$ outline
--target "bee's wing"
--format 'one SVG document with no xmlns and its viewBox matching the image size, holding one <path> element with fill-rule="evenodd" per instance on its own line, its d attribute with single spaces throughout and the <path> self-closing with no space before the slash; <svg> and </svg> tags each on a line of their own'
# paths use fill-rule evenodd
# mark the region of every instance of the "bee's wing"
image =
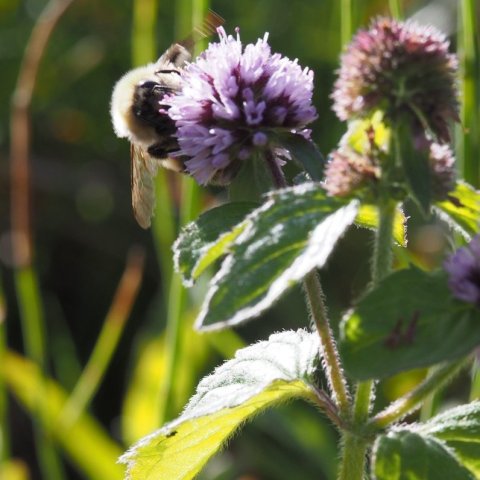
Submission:
<svg viewBox="0 0 480 480">
<path fill-rule="evenodd" d="M 155 205 L 155 191 L 154 178 L 157 172 L 157 168 L 158 162 L 153 158 L 140 146 L 132 143 L 131 146 L 131 183 L 132 205 L 135 218 L 140 226 L 145 229 L 150 227 Z"/>
</svg>

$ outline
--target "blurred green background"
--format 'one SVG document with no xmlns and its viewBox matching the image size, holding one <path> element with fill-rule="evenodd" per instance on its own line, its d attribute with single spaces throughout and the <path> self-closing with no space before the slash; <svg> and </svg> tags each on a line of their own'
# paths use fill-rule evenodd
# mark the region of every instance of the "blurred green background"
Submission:
<svg viewBox="0 0 480 480">
<path fill-rule="evenodd" d="M 44 0 L 0 0 L 0 265 L 1 269 L 0 322 L 0 479 L 120 479 L 124 468 L 115 464 L 116 457 L 131 444 L 180 412 L 199 380 L 242 345 L 266 337 L 275 330 L 306 327 L 307 317 L 299 288 L 261 319 L 230 333 L 199 335 L 190 327 L 205 290 L 205 283 L 186 293 L 171 274 L 170 246 L 180 224 L 222 199 L 222 191 L 198 190 L 187 180 L 162 172 L 158 181 L 159 203 L 154 228 L 144 232 L 134 221 L 130 204 L 129 143 L 114 136 L 108 112 L 113 83 L 134 64 L 153 60 L 175 40 L 183 37 L 208 6 L 221 15 L 230 34 L 239 25 L 243 43 L 254 42 L 268 30 L 271 48 L 315 70 L 315 105 L 320 116 L 313 126 L 313 137 L 324 154 L 334 148 L 346 127 L 332 113 L 330 96 L 343 41 L 372 18 L 400 7 L 400 14 L 434 24 L 449 35 L 462 60 L 463 122 L 456 135 L 460 169 L 471 183 L 478 186 L 478 31 L 478 9 L 475 1 L 293 0 L 192 1 L 116 0 L 74 0 L 53 30 L 40 65 L 30 110 L 31 215 L 33 238 L 33 264 L 16 266 L 12 248 L 9 109 L 24 51 L 36 21 L 46 4 Z M 228 449 L 209 463 L 202 479 L 334 479 L 337 458 L 336 435 L 323 416 L 308 406 L 296 403 L 262 415 L 229 443 Z M 323 275 L 328 305 L 335 322 L 368 282 L 371 233 L 355 229 L 344 238 Z M 409 239 L 411 258 L 431 267 L 438 264 L 445 246 L 439 225 L 418 225 Z M 383 383 L 377 397 L 379 405 L 398 396 L 426 374 L 417 370 Z M 460 378 L 450 389 L 445 401 L 468 400 L 468 378 Z M 55 383 L 41 379 L 41 371 Z"/>
</svg>

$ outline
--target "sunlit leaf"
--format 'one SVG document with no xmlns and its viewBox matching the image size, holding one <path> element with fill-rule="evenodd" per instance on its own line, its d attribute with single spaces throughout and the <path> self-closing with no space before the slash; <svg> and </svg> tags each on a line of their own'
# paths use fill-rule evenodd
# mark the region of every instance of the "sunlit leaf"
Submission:
<svg viewBox="0 0 480 480">
<path fill-rule="evenodd" d="M 123 437 L 128 444 L 135 442 L 155 429 L 161 424 L 160 414 L 163 410 L 162 404 L 165 400 L 164 392 L 165 386 L 163 381 L 166 377 L 167 355 L 164 335 L 156 338 L 150 339 L 140 346 L 138 350 L 138 356 L 124 401 L 122 420 Z M 192 329 L 189 322 L 186 328 L 182 329 L 180 354 L 176 368 L 176 379 L 172 386 L 173 390 L 174 411 L 180 412 L 194 391 L 197 382 L 205 368 L 210 347 L 228 359 L 234 356 L 236 350 L 245 346 L 236 333 L 229 330 L 214 332 L 208 335 L 202 335 Z"/>
<path fill-rule="evenodd" d="M 480 342 L 480 311 L 476 308 L 453 298 L 448 287 L 445 273 L 439 272 L 433 274 L 412 268 L 393 273 L 358 302 L 354 311 L 342 322 L 340 347 L 346 370 L 356 379 L 382 378 L 404 370 L 430 365 L 443 361 L 455 359 L 467 354 Z"/>
<path fill-rule="evenodd" d="M 436 203 L 434 210 L 437 214 L 459 232 L 468 240 L 473 236 L 479 232 L 480 218 L 480 192 L 467 183 L 462 181 L 458 181 L 455 190 L 449 194 L 447 200 Z"/>
<path fill-rule="evenodd" d="M 142 440 L 121 457 L 121 461 L 127 464 L 127 478 L 131 480 L 185 480 L 193 478 L 208 460 L 243 423 L 266 408 L 294 397 L 312 398 L 314 394 L 310 386 L 319 358 L 319 343 L 315 334 L 300 330 L 274 334 L 267 340 L 238 351 L 236 357 L 216 369 L 214 373 L 201 381 L 196 393 L 178 419 Z"/>
<path fill-rule="evenodd" d="M 358 210 L 358 202 L 352 200 L 349 204 L 327 196 L 318 184 L 309 183 L 286 189 L 277 191 L 269 195 L 267 202 L 248 216 L 247 226 L 230 247 L 231 252 L 223 262 L 221 268 L 212 281 L 196 325 L 203 330 L 215 329 L 235 325 L 257 316 L 272 305 L 288 290 L 312 270 L 324 265 L 337 242 L 354 220 Z"/>
<path fill-rule="evenodd" d="M 378 228 L 378 219 L 379 221 L 378 209 L 376 206 L 367 204 L 362 204 L 358 212 L 355 222 L 359 226 L 370 229 L 374 229 Z M 406 222 L 407 220 L 402 209 L 397 208 L 395 212 L 393 231 L 394 239 L 400 246 L 405 247 L 407 243 L 406 232 Z"/>
<path fill-rule="evenodd" d="M 92 418 L 86 414 L 82 414 L 73 424 L 65 428 L 56 423 L 65 404 L 67 396 L 60 386 L 51 380 L 44 382 L 36 365 L 15 353 L 7 351 L 0 365 L 0 373 L 9 389 L 24 407 L 32 414 L 36 414 L 39 410 L 39 403 L 41 398 L 42 414 L 36 419 L 45 423 L 44 428 L 49 429 L 54 438 L 79 470 L 83 471 L 86 477 L 93 480 L 118 479 L 123 478 L 123 468 L 115 463 L 121 450 Z"/>
<path fill-rule="evenodd" d="M 471 472 L 460 464 L 454 454 L 439 441 L 432 436 L 418 434 L 405 429 L 390 432 L 377 438 L 374 448 L 373 470 L 376 480 L 438 480 L 442 479 L 455 480 L 475 480 Z"/>
<path fill-rule="evenodd" d="M 468 405 L 462 405 L 452 409 L 447 410 L 431 419 L 427 423 L 418 425 L 417 429 L 419 433 L 431 435 L 446 443 L 449 448 L 453 449 L 456 456 L 462 464 L 475 474 L 475 478 L 480 478 L 480 402 L 475 402 Z"/>
<path fill-rule="evenodd" d="M 190 285 L 197 279 L 206 268 L 225 253 L 230 245 L 243 230 L 246 224 L 241 222 L 245 217 L 257 204 L 250 202 L 237 202 L 226 204 L 212 209 L 204 213 L 195 221 L 185 226 L 173 247 L 175 268 L 181 274 L 185 284 Z"/>
<path fill-rule="evenodd" d="M 371 146 L 372 137 L 371 133 L 373 133 L 373 141 L 376 148 L 383 151 L 388 150 L 390 144 L 391 132 L 384 122 L 384 112 L 377 110 L 368 118 L 356 119 L 349 122 L 347 131 L 341 140 L 341 145 L 347 145 L 359 154 L 366 154 L 371 151 Z"/>
<path fill-rule="evenodd" d="M 30 480 L 29 472 L 26 464 L 20 460 L 11 460 L 0 463 L 0 479 L 5 480 Z"/>
</svg>

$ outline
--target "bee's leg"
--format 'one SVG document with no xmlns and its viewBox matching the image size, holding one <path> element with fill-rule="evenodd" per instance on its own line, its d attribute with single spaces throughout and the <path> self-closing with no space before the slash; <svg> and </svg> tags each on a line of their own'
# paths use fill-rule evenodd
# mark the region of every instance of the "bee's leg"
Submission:
<svg viewBox="0 0 480 480">
<path fill-rule="evenodd" d="M 169 155 L 179 150 L 178 144 L 173 140 L 171 141 L 152 144 L 148 149 L 148 153 L 153 157 L 160 159 L 165 159 L 169 157 Z"/>
</svg>

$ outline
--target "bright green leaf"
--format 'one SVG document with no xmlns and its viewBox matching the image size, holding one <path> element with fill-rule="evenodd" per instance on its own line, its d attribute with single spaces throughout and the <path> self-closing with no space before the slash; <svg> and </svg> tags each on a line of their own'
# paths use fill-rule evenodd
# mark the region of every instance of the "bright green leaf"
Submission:
<svg viewBox="0 0 480 480">
<path fill-rule="evenodd" d="M 441 272 L 431 274 L 412 268 L 393 273 L 358 302 L 354 312 L 347 317 L 342 324 L 342 335 L 340 347 L 346 370 L 356 379 L 382 378 L 404 370 L 431 365 L 442 361 L 455 359 L 467 354 L 480 342 L 480 311 L 472 306 L 454 299 L 449 291 L 446 275 Z"/>
<path fill-rule="evenodd" d="M 466 182 L 458 181 L 455 190 L 449 194 L 447 200 L 436 203 L 434 210 L 437 214 L 454 228 L 460 232 L 468 241 L 479 231 L 480 219 L 480 191 L 476 190 Z"/>
<path fill-rule="evenodd" d="M 247 226 L 230 247 L 231 252 L 226 258 L 211 284 L 195 327 L 205 330 L 216 329 L 235 325 L 257 316 L 272 305 L 288 290 L 312 270 L 325 264 L 336 243 L 355 218 L 358 210 L 358 201 L 353 201 L 347 204 L 334 198 L 328 197 L 318 184 L 309 183 L 271 193 L 267 198 L 267 202 L 249 215 Z"/>
<path fill-rule="evenodd" d="M 240 202 L 236 203 L 228 203 L 210 210 L 201 215 L 197 220 L 185 226 L 173 247 L 175 268 L 182 276 L 185 284 L 190 285 L 196 280 L 207 267 L 224 254 L 230 245 L 243 230 L 246 225 L 242 220 L 257 204 L 250 202 Z"/>
<path fill-rule="evenodd" d="M 417 429 L 419 433 L 431 435 L 446 443 L 455 453 L 460 462 L 475 474 L 475 478 L 480 478 L 480 402 L 474 402 L 468 405 L 462 405 L 452 409 L 447 410 L 441 414 L 434 417 L 424 424 L 420 424 Z"/>
<path fill-rule="evenodd" d="M 376 229 L 378 226 L 378 209 L 376 206 L 367 204 L 362 204 L 355 219 L 355 223 L 359 226 L 370 229 Z M 394 239 L 400 246 L 405 247 L 407 243 L 406 234 L 406 222 L 407 220 L 402 209 L 396 208 L 393 229 Z"/>
<path fill-rule="evenodd" d="M 408 430 L 394 430 L 378 438 L 374 447 L 373 470 L 376 480 L 475 480 L 474 476 L 458 462 L 453 453 L 440 442 L 433 437 L 425 435 L 421 435 Z"/>
<path fill-rule="evenodd" d="M 365 155 L 372 151 L 372 132 L 373 134 L 373 141 L 376 148 L 382 151 L 388 151 L 391 136 L 391 132 L 384 122 L 384 112 L 380 110 L 376 110 L 369 118 L 356 119 L 348 122 L 348 130 L 342 138 L 341 144 L 348 146 L 358 153 Z"/>
<path fill-rule="evenodd" d="M 295 397 L 312 398 L 313 392 L 310 386 L 319 359 L 319 343 L 316 334 L 301 330 L 274 334 L 267 340 L 238 351 L 235 358 L 218 367 L 213 374 L 203 379 L 199 384 L 196 395 L 192 398 L 181 416 L 163 428 L 140 441 L 121 457 L 121 461 L 127 464 L 127 479 L 132 480 L 187 480 L 193 478 L 234 432 L 247 420 L 266 408 Z"/>
<path fill-rule="evenodd" d="M 37 420 L 43 422 L 54 438 L 79 470 L 84 472 L 86 478 L 94 480 L 113 480 L 123 478 L 123 468 L 116 463 L 121 448 L 107 436 L 100 426 L 91 417 L 84 413 L 71 425 L 65 428 L 58 424 L 58 420 L 68 397 L 60 386 L 51 380 L 43 381 L 37 366 L 28 360 L 12 352 L 7 351 L 0 364 L 0 374 L 8 388 L 24 407 L 32 414 L 39 411 L 39 403 L 42 408 L 42 414 L 37 416 Z"/>
</svg>

